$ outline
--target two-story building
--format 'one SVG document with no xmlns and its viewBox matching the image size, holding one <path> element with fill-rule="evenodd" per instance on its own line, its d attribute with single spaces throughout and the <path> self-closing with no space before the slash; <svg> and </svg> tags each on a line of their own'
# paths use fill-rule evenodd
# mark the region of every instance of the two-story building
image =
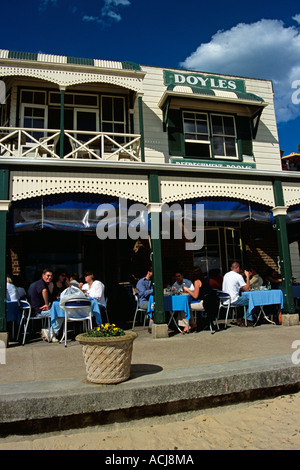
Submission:
<svg viewBox="0 0 300 470">
<path fill-rule="evenodd" d="M 0 331 L 5 331 L 5 281 L 7 272 L 21 276 L 32 283 L 36 271 L 49 266 L 82 273 L 86 269 L 93 269 L 109 290 L 111 286 L 142 276 L 148 264 L 153 263 L 156 301 L 155 321 L 164 324 L 162 289 L 164 284 L 169 284 L 175 271 L 181 269 L 188 275 L 193 266 L 200 266 L 207 275 L 211 269 L 220 269 L 223 274 L 229 269 L 232 260 L 237 259 L 245 266 L 255 265 L 262 276 L 268 267 L 279 268 L 282 277 L 286 312 L 293 313 L 292 274 L 289 244 L 298 240 L 300 194 L 298 173 L 282 171 L 271 81 L 141 65 L 130 62 L 122 62 L 0 50 L 0 177 L 0 214 L 1 220 L 0 255 Z M 164 238 L 161 232 L 161 211 L 164 204 L 190 207 L 195 228 L 197 208 L 204 207 L 204 244 L 196 249 L 186 249 L 186 238 L 173 235 Z M 139 239 L 130 237 L 118 219 L 109 223 L 107 231 L 118 236 L 102 238 L 97 233 L 99 218 L 99 205 L 110 204 L 118 217 L 124 203 L 129 211 L 137 203 L 146 207 L 151 221 L 148 236 Z M 300 258 L 297 249 L 292 255 Z"/>
</svg>

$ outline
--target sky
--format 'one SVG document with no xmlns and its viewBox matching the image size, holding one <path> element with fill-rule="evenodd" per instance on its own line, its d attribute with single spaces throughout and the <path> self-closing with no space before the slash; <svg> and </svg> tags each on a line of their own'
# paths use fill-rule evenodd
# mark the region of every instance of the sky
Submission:
<svg viewBox="0 0 300 470">
<path fill-rule="evenodd" d="M 300 5 L 294 0 L 279 2 L 259 0 L 246 1 L 240 0 L 150 0 L 31 0 L 11 0 L 1 4 L 0 48 L 18 51 L 39 52 L 77 57 L 136 62 L 140 64 L 170 68 L 181 68 L 203 72 L 227 74 L 273 80 L 275 106 L 280 146 L 285 155 L 297 151 L 300 143 Z"/>
</svg>

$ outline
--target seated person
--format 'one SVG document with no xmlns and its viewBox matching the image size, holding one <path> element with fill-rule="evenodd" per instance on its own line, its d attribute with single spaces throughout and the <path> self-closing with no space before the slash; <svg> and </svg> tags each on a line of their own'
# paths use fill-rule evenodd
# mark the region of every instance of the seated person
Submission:
<svg viewBox="0 0 300 470">
<path fill-rule="evenodd" d="M 20 296 L 17 290 L 17 289 L 13 283 L 12 279 L 8 276 L 7 275 L 6 282 L 6 300 L 11 301 L 18 301 L 20 300 Z"/>
<path fill-rule="evenodd" d="M 278 289 L 279 285 L 282 281 L 282 280 L 274 269 L 270 268 L 267 271 L 265 278 L 265 285 L 267 285 L 270 281 L 271 289 Z"/>
<path fill-rule="evenodd" d="M 263 285 L 263 281 L 262 277 L 258 274 L 255 268 L 250 268 L 250 270 L 249 270 L 251 278 L 250 279 L 250 289 L 256 289 L 257 287 L 259 288 Z"/>
<path fill-rule="evenodd" d="M 176 280 L 172 287 L 178 289 L 182 289 L 183 292 L 187 287 L 188 291 L 185 292 L 191 293 L 190 292 L 195 290 L 195 287 L 192 281 L 183 277 L 183 273 L 179 270 L 175 272 L 175 276 Z M 183 327 L 183 332 L 187 332 L 188 322 L 188 321 L 185 317 L 185 312 L 183 311 L 178 311 L 177 320 L 179 326 Z M 189 328 L 191 329 L 196 327 L 196 325 L 193 317 L 191 315 L 191 324 Z"/>
<path fill-rule="evenodd" d="M 220 269 L 211 269 L 209 273 L 209 288 L 211 289 L 215 289 L 222 290 L 222 287 L 223 277 L 221 274 L 221 273 Z"/>
<path fill-rule="evenodd" d="M 247 270 L 243 271 L 246 279 L 246 283 L 243 277 L 240 273 L 242 271 L 238 262 L 233 262 L 231 266 L 231 270 L 224 275 L 222 287 L 223 291 L 229 294 L 230 298 L 230 302 L 231 306 L 235 307 L 248 305 L 249 301 L 247 297 L 240 296 L 240 291 L 249 291 L 250 287 L 250 272 L 246 271 Z M 253 319 L 250 311 L 247 315 L 247 324 L 252 325 Z M 240 317 L 237 322 L 240 327 L 244 323 Z"/>
<path fill-rule="evenodd" d="M 105 292 L 105 287 L 103 283 L 101 281 L 95 280 L 95 276 L 93 272 L 91 271 L 87 271 L 84 275 L 85 280 L 84 284 L 80 283 L 78 287 L 85 293 L 87 297 L 90 297 L 96 299 L 98 303 L 101 307 L 105 308 L 106 307 Z"/>
<path fill-rule="evenodd" d="M 204 296 L 208 291 L 208 286 L 203 273 L 199 267 L 193 270 L 191 277 L 191 283 L 194 287 L 193 290 L 185 286 L 183 288 L 184 292 L 189 293 L 193 299 L 190 305 L 192 310 L 203 311 L 204 309 L 203 304 L 203 300 Z M 190 329 L 194 329 L 197 326 L 192 312 L 190 314 Z M 183 332 L 187 332 L 187 327 L 185 327 Z"/>
<path fill-rule="evenodd" d="M 139 308 L 143 309 L 143 310 L 147 311 L 148 307 L 148 302 L 151 295 L 153 295 L 152 273 L 152 267 L 151 267 L 147 270 L 147 274 L 138 281 L 136 285 L 137 294 L 138 298 L 138 302 Z M 148 330 L 150 334 L 152 331 L 153 320 L 150 320 Z"/>
<path fill-rule="evenodd" d="M 176 280 L 173 285 L 173 287 L 177 288 L 177 289 L 181 287 L 182 291 L 184 286 L 190 289 L 190 290 L 194 290 L 194 286 L 192 282 L 190 280 L 183 277 L 183 273 L 179 270 L 175 273 L 175 278 Z"/>
<path fill-rule="evenodd" d="M 47 268 L 43 270 L 41 279 L 34 283 L 31 290 L 31 304 L 32 310 L 35 316 L 43 316 L 43 313 L 47 314 L 50 308 L 50 304 L 51 294 L 50 287 L 52 280 L 53 274 L 51 269 Z"/>
<path fill-rule="evenodd" d="M 22 276 L 14 276 L 14 280 L 13 282 L 17 290 L 19 297 L 20 300 L 27 300 L 28 296 L 26 290 L 27 285 L 25 279 L 22 278 Z"/>
<path fill-rule="evenodd" d="M 53 283 L 54 287 L 53 288 L 53 299 L 56 299 L 60 297 L 61 292 L 63 292 L 66 288 L 70 286 L 70 283 L 66 273 L 65 270 L 61 270 L 63 271 L 57 271 L 54 276 Z"/>
<path fill-rule="evenodd" d="M 79 285 L 79 277 L 78 273 L 72 273 L 70 276 L 69 283 L 70 281 L 70 286 L 73 286 L 78 287 Z"/>
</svg>

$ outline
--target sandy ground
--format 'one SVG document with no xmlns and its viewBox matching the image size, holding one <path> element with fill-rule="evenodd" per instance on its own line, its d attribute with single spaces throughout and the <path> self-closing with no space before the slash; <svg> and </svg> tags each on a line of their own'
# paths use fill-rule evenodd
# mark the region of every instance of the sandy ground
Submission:
<svg viewBox="0 0 300 470">
<path fill-rule="evenodd" d="M 280 396 L 275 398 L 211 409 L 192 412 L 173 416 L 149 418 L 125 424 L 119 424 L 86 428 L 82 430 L 74 430 L 57 433 L 35 435 L 31 436 L 11 436 L 0 439 L 0 450 L 129 450 L 229 450 L 300 450 L 300 392 L 295 394 Z"/>
</svg>

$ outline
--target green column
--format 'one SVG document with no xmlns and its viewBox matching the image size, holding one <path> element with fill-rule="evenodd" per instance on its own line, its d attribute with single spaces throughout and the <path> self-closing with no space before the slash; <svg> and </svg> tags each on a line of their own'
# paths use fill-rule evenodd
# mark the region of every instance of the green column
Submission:
<svg viewBox="0 0 300 470">
<path fill-rule="evenodd" d="M 145 160 L 144 141 L 144 134 L 143 115 L 143 105 L 142 96 L 139 96 L 138 99 L 139 118 L 139 123 L 141 139 L 141 161 L 144 162 Z"/>
<path fill-rule="evenodd" d="M 0 228 L 1 226 L 0 235 L 0 331 L 2 332 L 6 331 L 6 310 L 5 306 L 6 292 L 6 243 L 7 215 L 9 203 L 8 199 L 9 189 L 9 171 L 5 169 L 0 170 L 0 200 L 3 201 L 0 210 Z"/>
<path fill-rule="evenodd" d="M 64 154 L 64 100 L 65 88 L 60 88 L 60 95 L 61 99 L 60 108 L 60 158 L 63 158 Z"/>
<path fill-rule="evenodd" d="M 280 266 L 282 281 L 282 287 L 284 298 L 284 309 L 286 313 L 295 313 L 295 308 L 292 285 L 292 272 L 290 254 L 287 232 L 286 219 L 286 212 L 281 180 L 274 180 L 273 186 L 275 205 L 273 212 L 275 219 L 277 238 L 280 261 Z"/>
<path fill-rule="evenodd" d="M 154 314 L 154 323 L 165 323 L 164 299 L 163 294 L 162 256 L 161 247 L 161 212 L 156 212 L 155 208 L 158 208 L 157 203 L 160 204 L 159 178 L 156 173 L 149 174 L 149 200 L 151 223 L 151 234 L 152 254 L 153 286 L 155 303 Z M 151 203 L 153 204 L 151 209 Z"/>
</svg>

